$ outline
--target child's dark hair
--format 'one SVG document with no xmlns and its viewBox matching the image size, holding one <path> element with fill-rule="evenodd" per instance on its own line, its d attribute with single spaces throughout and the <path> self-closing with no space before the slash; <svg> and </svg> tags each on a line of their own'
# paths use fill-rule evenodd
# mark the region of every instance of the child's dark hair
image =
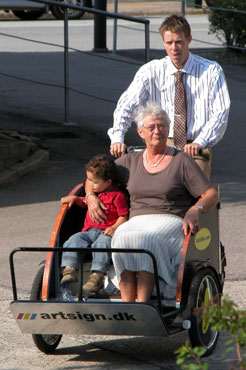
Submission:
<svg viewBox="0 0 246 370">
<path fill-rule="evenodd" d="M 112 183 L 116 183 L 117 172 L 117 168 L 113 158 L 108 155 L 104 154 L 99 154 L 95 156 L 85 165 L 86 172 L 87 171 L 89 171 L 93 173 L 93 174 L 106 181 L 110 179 L 112 180 Z"/>
</svg>

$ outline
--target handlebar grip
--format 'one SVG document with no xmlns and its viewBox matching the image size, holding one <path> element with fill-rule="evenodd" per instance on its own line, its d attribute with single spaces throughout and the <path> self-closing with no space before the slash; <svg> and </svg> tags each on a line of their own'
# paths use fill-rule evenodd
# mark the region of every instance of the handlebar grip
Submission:
<svg viewBox="0 0 246 370">
<path fill-rule="evenodd" d="M 210 158 L 210 154 L 208 150 L 201 148 L 200 148 L 198 152 L 198 154 L 206 159 L 209 159 Z"/>
<path fill-rule="evenodd" d="M 127 147 L 126 148 L 126 153 L 128 153 L 133 151 L 137 152 L 135 151 L 142 151 L 147 148 L 145 147 L 147 146 L 129 146 Z"/>
</svg>

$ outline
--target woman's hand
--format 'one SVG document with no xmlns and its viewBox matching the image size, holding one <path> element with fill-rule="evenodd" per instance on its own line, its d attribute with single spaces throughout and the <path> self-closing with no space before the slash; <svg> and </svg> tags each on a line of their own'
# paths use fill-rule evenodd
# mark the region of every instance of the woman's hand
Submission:
<svg viewBox="0 0 246 370">
<path fill-rule="evenodd" d="M 186 212 L 182 229 L 183 229 L 185 235 L 186 235 L 191 231 L 193 235 L 199 231 L 199 217 L 201 213 L 205 213 L 208 212 L 214 208 L 219 201 L 218 191 L 214 188 L 216 187 L 211 187 L 202 194 L 201 195 L 199 199 L 197 204 L 201 205 L 202 207 L 202 211 L 196 206 L 198 205 L 194 205 Z"/>
<path fill-rule="evenodd" d="M 184 219 L 183 227 L 182 228 L 185 235 L 189 235 L 190 230 L 192 234 L 196 234 L 199 230 L 199 217 L 200 213 L 199 209 L 195 206 L 192 206 L 186 213 Z"/>
<path fill-rule="evenodd" d="M 106 219 L 107 218 L 104 212 L 107 208 L 104 204 L 96 195 L 90 194 L 87 198 L 87 203 L 89 215 L 93 222 L 99 223 L 103 223 Z"/>
<path fill-rule="evenodd" d="M 61 198 L 61 203 L 64 204 L 68 204 L 69 209 L 76 201 L 77 197 L 78 196 L 73 195 L 69 195 Z"/>
</svg>

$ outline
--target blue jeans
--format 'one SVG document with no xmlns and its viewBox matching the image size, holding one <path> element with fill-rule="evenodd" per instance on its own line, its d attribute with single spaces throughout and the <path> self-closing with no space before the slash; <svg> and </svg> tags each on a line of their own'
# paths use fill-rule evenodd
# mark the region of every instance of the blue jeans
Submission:
<svg viewBox="0 0 246 370">
<path fill-rule="evenodd" d="M 80 232 L 73 235 L 64 243 L 63 248 L 87 248 L 89 245 L 93 248 L 111 248 L 111 237 L 104 234 L 104 230 L 96 229 L 97 228 L 92 228 L 84 232 Z M 91 271 L 98 271 L 103 272 L 105 275 L 110 265 L 111 255 L 110 253 L 102 252 L 97 253 L 93 252 L 92 254 L 93 256 L 91 268 Z M 62 260 L 61 267 L 69 266 L 78 269 L 78 252 L 62 252 Z"/>
</svg>

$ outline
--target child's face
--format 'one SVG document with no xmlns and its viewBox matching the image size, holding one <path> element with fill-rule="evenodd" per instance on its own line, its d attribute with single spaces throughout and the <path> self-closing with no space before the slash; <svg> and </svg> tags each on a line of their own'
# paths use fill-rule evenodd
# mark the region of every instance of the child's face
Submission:
<svg viewBox="0 0 246 370">
<path fill-rule="evenodd" d="M 103 179 L 97 176 L 91 172 L 89 171 L 86 172 L 87 176 L 87 179 L 92 187 L 92 191 L 95 192 L 102 192 L 106 190 L 112 183 L 112 181 L 111 179 L 107 180 L 103 180 Z"/>
</svg>

